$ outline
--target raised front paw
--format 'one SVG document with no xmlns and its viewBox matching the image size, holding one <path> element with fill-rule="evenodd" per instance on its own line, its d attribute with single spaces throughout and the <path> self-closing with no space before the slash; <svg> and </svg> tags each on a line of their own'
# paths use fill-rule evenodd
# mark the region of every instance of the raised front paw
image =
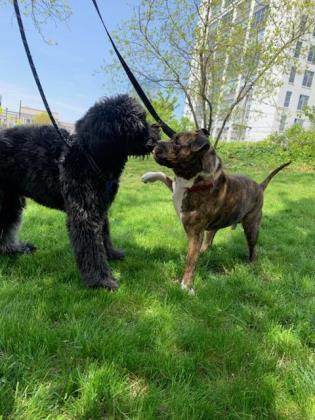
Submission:
<svg viewBox="0 0 315 420">
<path fill-rule="evenodd" d="M 142 182 L 146 183 L 151 182 L 155 182 L 157 179 L 157 175 L 160 173 L 156 172 L 148 172 L 144 174 L 141 179 L 142 181 Z"/>
<path fill-rule="evenodd" d="M 125 254 L 124 251 L 117 249 L 108 249 L 107 251 L 107 255 L 109 260 L 123 260 L 125 258 Z"/>
</svg>

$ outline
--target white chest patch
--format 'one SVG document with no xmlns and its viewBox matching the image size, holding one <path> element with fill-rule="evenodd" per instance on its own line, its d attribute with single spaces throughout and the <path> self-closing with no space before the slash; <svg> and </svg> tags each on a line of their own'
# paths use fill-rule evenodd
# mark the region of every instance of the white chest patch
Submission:
<svg viewBox="0 0 315 420">
<path fill-rule="evenodd" d="M 193 186 L 195 179 L 201 174 L 197 174 L 192 178 L 188 180 L 180 177 L 176 177 L 175 181 L 173 184 L 173 201 L 175 209 L 179 217 L 181 218 L 182 206 L 182 202 L 187 188 L 191 188 Z"/>
</svg>

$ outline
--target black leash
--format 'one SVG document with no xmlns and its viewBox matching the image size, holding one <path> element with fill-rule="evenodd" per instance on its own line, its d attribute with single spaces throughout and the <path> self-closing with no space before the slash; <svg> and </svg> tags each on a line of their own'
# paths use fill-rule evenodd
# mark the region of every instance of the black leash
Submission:
<svg viewBox="0 0 315 420">
<path fill-rule="evenodd" d="M 117 48 L 106 26 L 101 14 L 96 0 L 92 0 L 93 4 L 100 19 L 110 41 L 116 54 L 128 77 L 134 88 L 148 110 L 152 116 L 159 124 L 164 132 L 167 136 L 172 137 L 176 132 L 168 126 L 159 116 L 137 80 Z"/>
<path fill-rule="evenodd" d="M 69 140 L 62 134 L 57 124 L 49 106 L 40 81 L 33 61 L 26 37 L 24 27 L 21 16 L 19 6 L 17 0 L 13 1 L 16 16 L 22 40 L 27 57 L 38 89 L 50 119 L 59 136 L 70 149 L 71 146 Z"/>
<path fill-rule="evenodd" d="M 50 119 L 59 136 L 69 149 L 71 147 L 71 143 L 68 138 L 65 137 L 60 130 L 51 111 L 44 92 L 37 72 L 35 67 L 29 47 L 26 36 L 20 12 L 19 6 L 17 0 L 13 0 L 14 7 L 17 20 L 22 40 L 27 57 L 38 89 Z M 78 147 L 87 160 L 93 170 L 100 178 L 105 179 L 106 178 L 97 164 L 91 155 L 81 147 Z"/>
</svg>

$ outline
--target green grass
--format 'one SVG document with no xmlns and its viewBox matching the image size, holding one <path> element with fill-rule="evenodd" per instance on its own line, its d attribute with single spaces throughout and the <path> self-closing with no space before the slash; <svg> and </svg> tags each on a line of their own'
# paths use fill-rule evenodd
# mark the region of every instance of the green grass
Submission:
<svg viewBox="0 0 315 420">
<path fill-rule="evenodd" d="M 276 177 L 266 191 L 264 213 L 258 248 L 258 262 L 252 265 L 245 264 L 247 251 L 242 228 L 221 230 L 216 236 L 213 250 L 201 256 L 196 272 L 196 295 L 192 297 L 180 290 L 178 280 L 182 274 L 185 260 L 186 240 L 172 206 L 170 194 L 162 185 L 143 185 L 140 181 L 140 174 L 158 167 L 150 160 L 131 160 L 124 175 L 119 194 L 111 213 L 114 243 L 126 250 L 127 260 L 111 265 L 121 287 L 117 293 L 87 290 L 82 287 L 65 229 L 64 215 L 29 202 L 21 237 L 36 244 L 39 250 L 32 256 L 0 257 L 0 412 L 4 419 L 281 419 L 303 420 L 315 418 L 314 327 L 314 246 L 315 174 L 294 166 Z M 229 157 L 228 168 L 238 168 L 260 181 L 276 163 L 271 158 L 264 164 L 253 155 L 245 166 L 241 154 L 223 148 L 223 153 Z"/>
</svg>

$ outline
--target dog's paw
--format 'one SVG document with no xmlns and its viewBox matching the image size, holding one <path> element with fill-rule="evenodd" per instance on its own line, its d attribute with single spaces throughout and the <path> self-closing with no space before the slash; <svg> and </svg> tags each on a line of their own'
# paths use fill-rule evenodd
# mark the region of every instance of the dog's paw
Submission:
<svg viewBox="0 0 315 420">
<path fill-rule="evenodd" d="M 124 251 L 117 249 L 110 249 L 108 250 L 107 251 L 107 255 L 109 260 L 123 260 L 125 258 L 125 254 Z"/>
<path fill-rule="evenodd" d="M 160 178 L 162 174 L 162 177 L 164 174 L 160 172 L 148 172 L 144 174 L 141 179 L 142 181 L 142 182 L 146 183 L 150 182 L 154 182 Z"/>
<path fill-rule="evenodd" d="M 29 254 L 35 252 L 37 249 L 38 248 L 34 245 L 30 243 L 20 243 L 19 245 L 20 251 L 18 252 Z"/>
<path fill-rule="evenodd" d="M 154 177 L 155 173 L 156 172 L 148 172 L 144 174 L 141 178 L 142 182 L 146 183 L 151 182 L 152 182 L 152 178 Z"/>
<path fill-rule="evenodd" d="M 117 281 L 112 277 L 107 277 L 98 282 L 93 284 L 88 284 L 88 287 L 91 288 L 104 288 L 109 290 L 110 291 L 114 291 L 118 289 L 119 287 L 119 285 Z"/>
<path fill-rule="evenodd" d="M 9 244 L 0 247 L 0 253 L 3 254 L 12 256 L 16 256 L 20 254 L 29 254 L 35 252 L 37 248 L 33 244 L 29 243 L 24 243 L 19 243 Z"/>
<path fill-rule="evenodd" d="M 187 285 L 182 282 L 181 285 L 181 289 L 188 293 L 189 295 L 194 296 L 195 294 L 195 292 L 193 288 L 191 286 L 191 288 L 187 286 Z"/>
</svg>

